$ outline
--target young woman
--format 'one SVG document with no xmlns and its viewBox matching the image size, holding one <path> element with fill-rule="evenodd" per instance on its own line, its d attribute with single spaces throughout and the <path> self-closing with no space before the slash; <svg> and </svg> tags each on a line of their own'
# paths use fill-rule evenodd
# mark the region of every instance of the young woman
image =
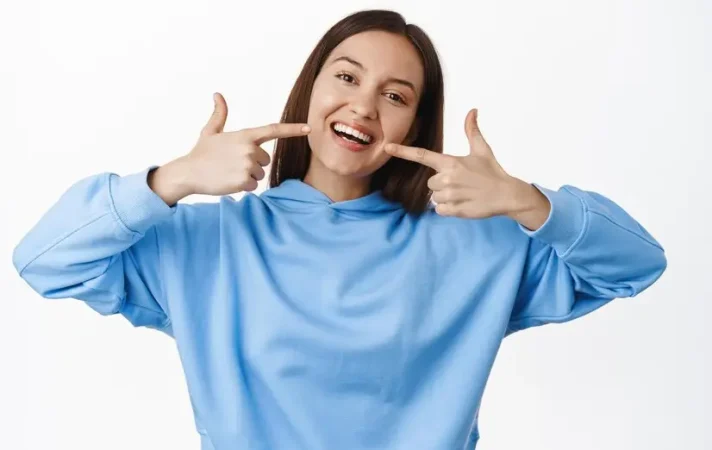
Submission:
<svg viewBox="0 0 712 450">
<path fill-rule="evenodd" d="M 111 173 L 96 174 L 73 184 L 16 247 L 13 260 L 20 275 L 44 298 L 78 298 L 103 315 L 122 314 L 134 325 L 157 328 L 176 340 L 204 450 L 267 449 L 473 449 L 478 439 L 477 417 L 484 386 L 503 337 L 528 327 L 576 319 L 619 297 L 633 297 L 651 285 L 666 269 L 666 258 L 660 244 L 618 205 L 601 195 L 567 185 L 556 191 L 512 177 L 500 167 L 477 125 L 476 109 L 468 114 L 464 127 L 471 147 L 468 156 L 443 155 L 443 79 L 436 51 L 425 33 L 392 11 L 362 11 L 343 19 L 327 32 L 309 57 L 288 100 L 280 124 L 224 133 L 228 105 L 217 93 L 214 112 L 191 152 L 169 163 L 124 176 Z M 179 203 L 191 193 L 221 196 L 217 203 Z M 251 193 L 271 162 L 270 188 L 260 195 Z M 274 159 L 259 145 L 277 138 Z M 228 194 L 247 191 L 238 201 Z"/>
</svg>

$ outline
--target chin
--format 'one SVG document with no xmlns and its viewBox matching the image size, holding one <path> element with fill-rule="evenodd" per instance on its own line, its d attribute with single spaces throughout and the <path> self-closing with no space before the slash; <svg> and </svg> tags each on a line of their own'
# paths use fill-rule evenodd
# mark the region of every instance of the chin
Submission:
<svg viewBox="0 0 712 450">
<path fill-rule="evenodd" d="M 326 161 L 321 160 L 326 169 L 338 175 L 346 177 L 357 177 L 359 178 L 371 175 L 375 170 L 354 161 L 345 161 L 339 158 L 331 158 Z"/>
<path fill-rule="evenodd" d="M 329 148 L 324 152 L 314 153 L 313 157 L 318 160 L 318 164 L 330 172 L 345 177 L 352 177 L 361 178 L 369 176 L 378 169 L 377 165 L 372 156 L 363 154 L 353 155 L 349 155 L 339 154 L 341 149 L 335 149 Z"/>
</svg>

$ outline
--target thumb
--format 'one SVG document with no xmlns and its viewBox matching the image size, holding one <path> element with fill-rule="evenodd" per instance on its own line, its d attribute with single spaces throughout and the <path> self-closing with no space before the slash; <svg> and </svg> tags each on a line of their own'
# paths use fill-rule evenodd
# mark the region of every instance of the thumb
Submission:
<svg viewBox="0 0 712 450">
<path fill-rule="evenodd" d="M 227 119 L 227 105 L 225 99 L 221 94 L 217 92 L 213 94 L 214 106 L 214 110 L 210 118 L 202 130 L 201 135 L 210 135 L 222 133 Z"/>
<path fill-rule="evenodd" d="M 477 119 L 478 119 L 478 109 L 474 108 L 468 112 L 465 121 L 465 133 L 470 144 L 471 154 L 475 153 L 480 154 L 491 154 L 492 152 L 489 146 L 485 140 L 480 130 Z"/>
</svg>

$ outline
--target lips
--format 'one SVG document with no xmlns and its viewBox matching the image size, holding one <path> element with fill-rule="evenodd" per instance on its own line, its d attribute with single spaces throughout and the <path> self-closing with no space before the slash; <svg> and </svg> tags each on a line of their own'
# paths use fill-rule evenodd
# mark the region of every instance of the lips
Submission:
<svg viewBox="0 0 712 450">
<path fill-rule="evenodd" d="M 337 124 L 345 125 L 361 133 L 371 136 L 371 142 L 375 141 L 376 136 L 376 132 L 372 130 L 368 127 L 366 125 L 362 125 L 358 123 L 352 122 L 346 122 L 339 120 L 337 120 L 331 123 L 332 127 Z"/>
<path fill-rule="evenodd" d="M 373 143 L 376 140 L 377 136 L 375 131 L 364 125 L 358 123 L 352 122 L 342 121 L 336 120 L 330 124 L 331 129 L 338 124 L 345 125 L 343 126 L 349 127 L 363 134 L 372 137 L 369 143 Z"/>
<path fill-rule="evenodd" d="M 367 134 L 371 137 L 370 143 L 364 144 L 348 138 L 343 135 L 345 134 L 339 134 L 334 128 L 337 123 L 343 124 L 343 122 L 333 122 L 330 127 L 331 131 L 331 135 L 337 144 L 341 147 L 353 152 L 360 152 L 369 149 L 377 139 L 373 135 L 367 131 L 363 131 L 363 126 L 360 130 L 352 126 L 352 128 L 362 133 Z"/>
</svg>

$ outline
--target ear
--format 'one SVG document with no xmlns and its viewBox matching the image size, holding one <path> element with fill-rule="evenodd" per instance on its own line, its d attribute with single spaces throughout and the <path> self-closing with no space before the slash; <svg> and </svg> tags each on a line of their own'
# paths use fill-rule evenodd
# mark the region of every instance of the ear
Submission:
<svg viewBox="0 0 712 450">
<path fill-rule="evenodd" d="M 403 145 L 410 146 L 417 139 L 420 126 L 420 118 L 416 117 L 413 122 L 409 131 L 403 142 Z"/>
</svg>

